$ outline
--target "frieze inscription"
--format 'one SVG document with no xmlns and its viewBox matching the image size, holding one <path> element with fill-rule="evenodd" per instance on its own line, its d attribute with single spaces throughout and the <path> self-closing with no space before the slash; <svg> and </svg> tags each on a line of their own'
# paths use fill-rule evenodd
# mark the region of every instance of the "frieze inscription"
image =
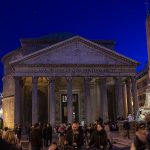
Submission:
<svg viewBox="0 0 150 150">
<path fill-rule="evenodd" d="M 40 67 L 25 67 L 19 68 L 19 67 L 15 69 L 15 74 L 18 75 L 32 75 L 30 74 L 37 75 L 50 75 L 61 76 L 68 75 L 75 76 L 79 75 L 84 76 L 91 75 L 95 76 L 104 75 L 116 75 L 124 73 L 127 75 L 128 74 L 135 74 L 135 70 L 132 68 L 106 68 L 90 67 L 65 67 L 56 67 L 56 68 L 42 67 L 44 68 Z"/>
</svg>

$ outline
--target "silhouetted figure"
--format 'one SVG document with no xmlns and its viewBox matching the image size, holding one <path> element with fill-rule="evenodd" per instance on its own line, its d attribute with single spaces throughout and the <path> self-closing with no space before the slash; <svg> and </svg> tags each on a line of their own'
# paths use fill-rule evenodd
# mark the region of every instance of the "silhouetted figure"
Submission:
<svg viewBox="0 0 150 150">
<path fill-rule="evenodd" d="M 126 136 L 127 136 L 129 140 L 130 138 L 130 124 L 128 120 L 125 120 L 123 124 L 123 127 L 126 132 Z"/>
<path fill-rule="evenodd" d="M 46 131 L 46 146 L 48 146 L 49 142 L 51 145 L 52 141 L 52 126 L 49 124 L 47 124 Z"/>
<path fill-rule="evenodd" d="M 31 138 L 30 141 L 31 139 L 31 144 L 32 150 L 40 150 L 42 146 L 42 134 L 39 124 L 36 123 L 34 126 L 33 130 L 31 132 Z"/>
<path fill-rule="evenodd" d="M 89 146 L 96 150 L 96 149 L 99 150 L 100 149 L 101 150 L 105 150 L 107 146 L 107 141 L 108 143 L 107 139 L 107 135 L 105 130 L 102 124 L 98 124 L 96 125 L 96 129 L 92 134 L 90 140 Z"/>
<path fill-rule="evenodd" d="M 137 126 L 137 131 L 136 131 L 134 140 L 131 146 L 131 149 L 141 150 L 145 150 L 146 149 L 146 145 L 147 143 L 146 138 L 147 134 L 146 127 L 145 123 L 139 123 Z"/>
<path fill-rule="evenodd" d="M 20 125 L 18 125 L 16 129 L 16 133 L 19 144 L 20 143 L 21 137 L 22 129 Z"/>
<path fill-rule="evenodd" d="M 19 150 L 15 145 L 11 144 L 0 138 L 0 150 Z"/>
</svg>

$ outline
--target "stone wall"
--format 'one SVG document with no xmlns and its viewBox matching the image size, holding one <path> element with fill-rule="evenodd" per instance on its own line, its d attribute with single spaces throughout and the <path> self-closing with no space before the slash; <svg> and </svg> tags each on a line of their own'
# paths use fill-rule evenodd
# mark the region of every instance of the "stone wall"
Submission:
<svg viewBox="0 0 150 150">
<path fill-rule="evenodd" d="M 6 126 L 10 128 L 14 128 L 14 96 L 10 97 L 1 99 L 4 101 L 2 101 L 3 113 L 4 123 L 4 127 L 6 127 Z"/>
</svg>

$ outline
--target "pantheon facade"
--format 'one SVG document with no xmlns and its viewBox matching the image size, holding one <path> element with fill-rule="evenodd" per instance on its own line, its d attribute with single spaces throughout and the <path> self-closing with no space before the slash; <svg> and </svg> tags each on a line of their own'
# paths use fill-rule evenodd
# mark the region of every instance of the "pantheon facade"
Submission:
<svg viewBox="0 0 150 150">
<path fill-rule="evenodd" d="M 2 103 L 4 122 L 4 126 L 12 127 L 16 124 L 33 124 L 39 122 L 43 123 L 46 122 L 50 122 L 53 126 L 62 122 L 70 123 L 74 120 L 88 124 L 96 121 L 100 116 L 106 121 L 110 119 L 115 120 L 119 116 L 125 117 L 130 113 L 135 115 L 138 110 L 138 103 L 136 87 L 136 81 L 135 77 L 136 73 L 136 69 L 138 62 L 116 52 L 113 47 L 114 43 L 111 41 L 89 40 L 79 36 L 70 36 L 64 37 L 58 36 L 56 37 L 48 37 L 32 39 L 20 39 L 21 47 L 9 53 L 2 58 L 2 61 L 4 65 L 3 88 L 3 99 Z"/>
</svg>

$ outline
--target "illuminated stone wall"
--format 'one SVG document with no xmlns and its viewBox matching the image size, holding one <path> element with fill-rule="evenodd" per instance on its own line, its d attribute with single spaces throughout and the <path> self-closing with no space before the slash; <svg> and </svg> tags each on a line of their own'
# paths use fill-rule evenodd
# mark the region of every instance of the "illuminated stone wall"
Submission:
<svg viewBox="0 0 150 150">
<path fill-rule="evenodd" d="M 3 100 L 2 103 L 3 113 L 4 123 L 4 127 L 6 127 L 6 126 L 10 128 L 14 128 L 14 96 L 10 97 L 1 99 Z"/>
</svg>

